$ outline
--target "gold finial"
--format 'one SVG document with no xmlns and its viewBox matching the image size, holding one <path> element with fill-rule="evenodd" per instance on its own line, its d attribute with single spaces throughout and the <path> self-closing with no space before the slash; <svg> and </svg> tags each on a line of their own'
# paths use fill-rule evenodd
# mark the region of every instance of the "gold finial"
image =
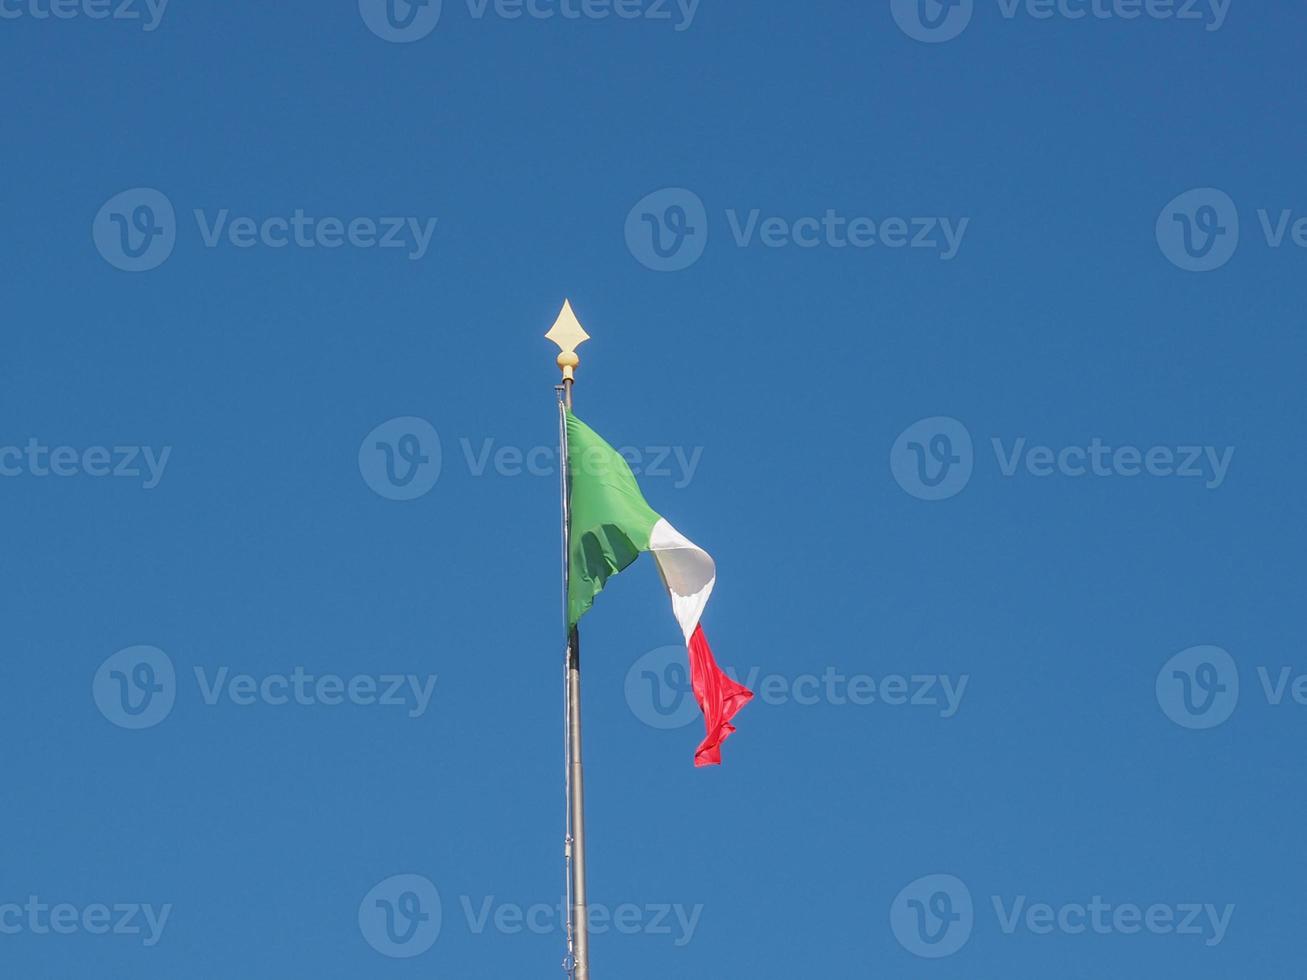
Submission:
<svg viewBox="0 0 1307 980">
<path fill-rule="evenodd" d="M 577 319 L 568 300 L 565 300 L 563 307 L 556 321 L 545 336 L 558 345 L 561 351 L 557 358 L 557 364 L 562 369 L 564 382 L 574 381 L 574 370 L 580 363 L 575 349 L 589 337 Z"/>
</svg>

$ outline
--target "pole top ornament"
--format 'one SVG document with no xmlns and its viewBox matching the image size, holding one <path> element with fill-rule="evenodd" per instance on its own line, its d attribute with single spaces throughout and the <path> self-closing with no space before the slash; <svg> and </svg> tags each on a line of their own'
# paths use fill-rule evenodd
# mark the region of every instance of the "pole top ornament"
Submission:
<svg viewBox="0 0 1307 980">
<path fill-rule="evenodd" d="M 574 382 L 574 370 L 580 364 L 576 349 L 579 345 L 590 338 L 576 317 L 569 301 L 566 299 L 557 319 L 545 336 L 560 347 L 560 353 L 557 358 L 557 363 L 562 371 L 564 382 Z"/>
</svg>

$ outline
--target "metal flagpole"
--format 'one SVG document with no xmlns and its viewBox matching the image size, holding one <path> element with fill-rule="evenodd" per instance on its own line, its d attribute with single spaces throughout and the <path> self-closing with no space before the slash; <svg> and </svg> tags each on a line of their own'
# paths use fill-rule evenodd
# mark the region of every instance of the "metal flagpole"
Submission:
<svg viewBox="0 0 1307 980">
<path fill-rule="evenodd" d="M 570 624 L 567 604 L 570 555 L 570 502 L 571 480 L 568 465 L 568 445 L 565 413 L 571 409 L 575 367 L 580 363 L 574 349 L 589 337 L 575 317 L 569 302 L 565 302 L 557 320 L 546 336 L 561 347 L 557 362 L 564 375 L 559 392 L 562 523 L 563 602 L 566 637 L 565 677 L 565 785 L 567 798 L 565 847 L 567 902 L 567 930 L 568 952 L 563 966 L 574 980 L 589 980 L 588 918 L 586 882 L 583 767 L 582 762 L 579 634 Z"/>
</svg>

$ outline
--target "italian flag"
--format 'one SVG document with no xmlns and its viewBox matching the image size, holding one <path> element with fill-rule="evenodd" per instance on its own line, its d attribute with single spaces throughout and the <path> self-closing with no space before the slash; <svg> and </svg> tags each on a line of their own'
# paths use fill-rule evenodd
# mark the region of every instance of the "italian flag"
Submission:
<svg viewBox="0 0 1307 980">
<path fill-rule="evenodd" d="M 672 610 L 686 640 L 692 688 L 705 719 L 706 735 L 695 754 L 695 766 L 720 765 L 720 745 L 735 729 L 730 720 L 753 696 L 752 692 L 726 675 L 717 665 L 699 622 L 715 583 L 715 564 L 709 554 L 689 540 L 648 505 L 627 462 L 605 441 L 567 409 L 566 416 L 570 486 L 570 529 L 568 608 L 569 625 L 575 627 L 610 577 L 628 566 L 643 552 L 652 552 L 671 600 Z"/>
</svg>

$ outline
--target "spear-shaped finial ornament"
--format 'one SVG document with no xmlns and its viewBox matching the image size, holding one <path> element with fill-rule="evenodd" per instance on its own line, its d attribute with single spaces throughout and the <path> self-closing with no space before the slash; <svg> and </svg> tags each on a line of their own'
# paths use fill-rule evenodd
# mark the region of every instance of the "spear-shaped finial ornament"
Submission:
<svg viewBox="0 0 1307 980">
<path fill-rule="evenodd" d="M 556 321 L 545 336 L 559 346 L 560 352 L 556 361 L 562 371 L 564 384 L 569 384 L 574 381 L 574 370 L 580 364 L 576 349 L 579 345 L 590 338 L 577 319 L 568 299 L 566 300 Z"/>
<path fill-rule="evenodd" d="M 571 980 L 589 980 L 588 925 L 581 721 L 579 639 L 577 625 L 568 623 L 566 651 L 566 702 L 565 713 L 566 743 L 565 762 L 568 808 L 565 843 L 569 905 L 567 919 L 568 952 L 563 965 Z M 571 473 L 566 412 L 570 414 L 575 370 L 580 361 L 575 348 L 590 338 L 576 317 L 569 301 L 565 300 L 557 320 L 545 336 L 561 348 L 557 360 L 564 379 L 559 387 L 561 483 L 562 495 L 563 575 L 563 595 L 570 596 L 571 514 Z"/>
</svg>

